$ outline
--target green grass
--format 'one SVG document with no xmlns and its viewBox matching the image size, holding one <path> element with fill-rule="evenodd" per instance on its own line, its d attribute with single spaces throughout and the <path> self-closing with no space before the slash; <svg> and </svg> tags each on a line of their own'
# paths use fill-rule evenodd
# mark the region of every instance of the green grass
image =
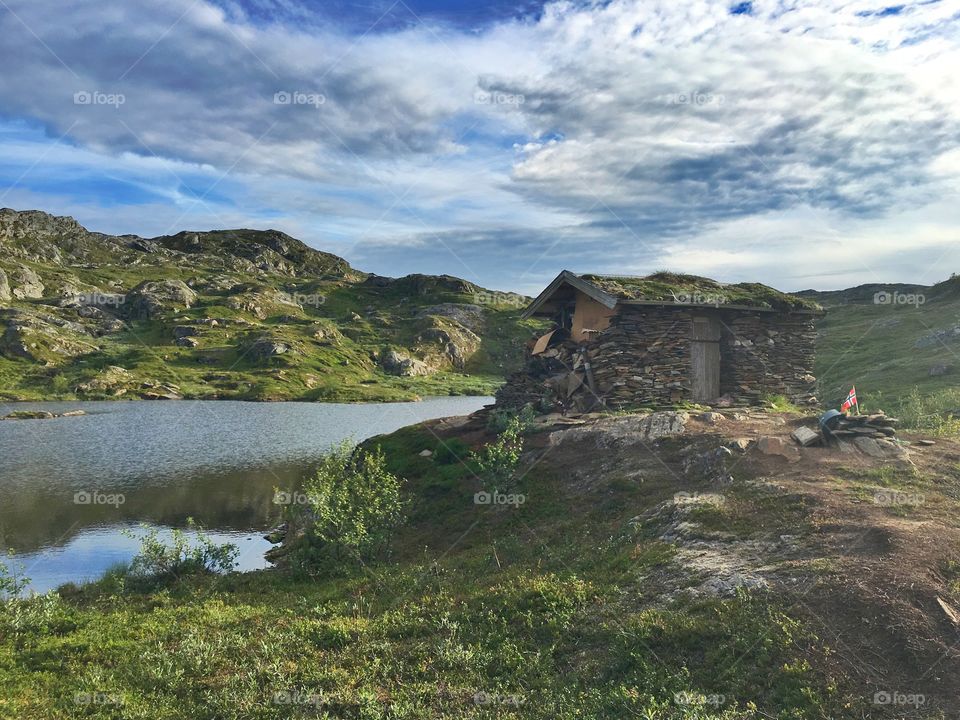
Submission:
<svg viewBox="0 0 960 720">
<path fill-rule="evenodd" d="M 436 462 L 417 453 L 437 447 L 437 438 L 414 426 L 367 442 L 385 450 L 391 471 L 405 478 L 411 521 L 399 534 L 391 563 L 346 569 L 343 577 L 309 579 L 281 571 L 191 577 L 150 592 L 132 590 L 118 571 L 96 584 L 0 608 L 0 716 L 22 718 L 189 718 L 193 719 L 322 717 L 333 718 L 670 718 L 687 719 L 855 717 L 842 683 L 824 670 L 830 650 L 772 594 L 741 594 L 733 598 L 657 600 L 656 578 L 674 564 L 673 548 L 656 537 L 622 531 L 637 509 L 673 493 L 672 482 L 612 483 L 585 495 L 572 492 L 562 476 L 538 466 L 524 479 L 525 505 L 505 510 L 474 505 L 471 498 L 479 485 L 468 462 Z M 732 493 L 734 520 L 746 513 L 790 514 L 776 505 L 745 507 L 763 501 L 746 490 Z"/>
<path fill-rule="evenodd" d="M 818 310 L 818 305 L 813 301 L 778 291 L 768 286 L 758 283 L 724 284 L 708 278 L 663 270 L 645 277 L 622 277 L 584 274 L 582 278 L 614 296 L 653 301 L 690 301 L 701 304 L 740 305 L 755 307 L 800 310 Z"/>
<path fill-rule="evenodd" d="M 955 435 L 960 429 L 960 389 L 958 385 L 960 343 L 934 343 L 927 347 L 915 348 L 913 344 L 934 331 L 953 327 L 960 315 L 960 301 L 954 296 L 930 297 L 922 306 L 904 305 L 847 304 L 828 307 L 826 316 L 818 321 L 818 335 L 815 371 L 819 383 L 818 397 L 825 406 L 838 407 L 852 386 L 856 385 L 861 406 L 866 413 L 881 410 L 900 417 L 906 427 L 930 433 Z M 943 364 L 952 368 L 947 374 L 930 376 L 930 368 Z"/>
</svg>

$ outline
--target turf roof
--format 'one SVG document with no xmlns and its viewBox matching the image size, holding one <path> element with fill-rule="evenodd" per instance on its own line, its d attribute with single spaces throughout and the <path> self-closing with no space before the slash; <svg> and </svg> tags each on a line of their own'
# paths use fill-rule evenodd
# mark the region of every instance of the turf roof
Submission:
<svg viewBox="0 0 960 720">
<path fill-rule="evenodd" d="M 787 311 L 792 310 L 820 310 L 820 306 L 811 300 L 788 294 L 759 283 L 726 284 L 705 277 L 669 272 L 658 272 L 645 277 L 615 276 L 588 274 L 578 275 L 580 279 L 621 300 L 657 302 L 680 302 L 710 305 L 735 305 Z"/>
</svg>

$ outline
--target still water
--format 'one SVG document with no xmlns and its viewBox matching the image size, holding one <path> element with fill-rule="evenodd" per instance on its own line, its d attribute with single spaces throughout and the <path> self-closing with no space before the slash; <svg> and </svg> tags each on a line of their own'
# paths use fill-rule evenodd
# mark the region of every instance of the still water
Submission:
<svg viewBox="0 0 960 720">
<path fill-rule="evenodd" d="M 42 592 L 65 583 L 97 579 L 110 565 L 131 560 L 140 544 L 123 530 L 142 535 L 142 523 L 165 530 L 184 527 L 192 516 L 214 540 L 235 542 L 240 550 L 238 570 L 250 570 L 268 566 L 262 555 L 270 546 L 261 535 L 279 519 L 280 509 L 273 501 L 275 489 L 294 490 L 326 449 L 348 437 L 356 441 L 428 419 L 470 413 L 493 400 L 486 397 L 437 397 L 414 403 L 327 404 L 305 403 L 254 403 L 223 401 L 27 403 L 0 405 L 0 416 L 15 410 L 42 409 L 57 413 L 81 408 L 85 416 L 35 420 L 0 421 L 0 545 L 15 550 L 14 562 L 31 581 L 30 588 Z"/>
</svg>

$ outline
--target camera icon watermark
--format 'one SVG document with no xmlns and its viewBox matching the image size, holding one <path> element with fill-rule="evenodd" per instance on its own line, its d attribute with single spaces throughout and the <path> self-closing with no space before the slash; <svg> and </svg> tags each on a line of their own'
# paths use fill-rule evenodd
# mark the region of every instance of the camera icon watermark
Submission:
<svg viewBox="0 0 960 720">
<path fill-rule="evenodd" d="M 924 294 L 920 293 L 904 293 L 897 291 L 891 291 L 883 290 L 874 294 L 873 301 L 875 305 L 902 306 L 911 306 L 919 307 L 925 304 L 926 298 Z"/>
<path fill-rule="evenodd" d="M 296 293 L 283 293 L 285 299 L 295 304 L 303 306 L 318 307 L 326 303 L 326 296 L 319 294 Z"/>
<path fill-rule="evenodd" d="M 526 307 L 529 301 L 526 297 L 517 293 L 493 291 L 483 291 L 474 293 L 473 300 L 476 305 L 501 307 L 518 308 Z"/>
<path fill-rule="evenodd" d="M 474 495 L 474 503 L 478 505 L 504 505 L 518 507 L 526 502 L 526 496 L 523 494 L 509 494 L 501 493 L 496 491 L 492 492 L 480 491 Z"/>
<path fill-rule="evenodd" d="M 73 499 L 74 504 L 79 505 L 107 505 L 117 507 L 125 503 L 125 495 L 121 493 L 104 493 L 97 491 L 79 491 L 74 494 Z"/>
<path fill-rule="evenodd" d="M 116 307 L 126 302 L 126 296 L 122 294 L 111 294 L 96 292 L 91 293 L 86 293 L 76 296 L 76 300 L 83 305 L 98 306 L 111 306 Z"/>
<path fill-rule="evenodd" d="M 73 698 L 74 703 L 78 705 L 98 705 L 102 706 L 113 705 L 123 705 L 123 698 L 117 695 L 101 692 L 76 692 Z"/>
<path fill-rule="evenodd" d="M 681 706 L 710 706 L 716 708 L 726 704 L 726 696 L 721 694 L 708 694 L 686 691 L 682 691 L 674 694 L 674 704 Z"/>
<path fill-rule="evenodd" d="M 126 102 L 125 94 L 119 93 L 107 93 L 99 91 L 78 91 L 73 94 L 73 102 L 75 105 L 94 106 L 111 106 L 118 108 Z"/>
<path fill-rule="evenodd" d="M 271 700 L 274 705 L 308 706 L 319 707 L 324 704 L 324 698 L 322 694 L 314 692 L 307 693 L 297 690 L 292 691 L 281 691 L 273 693 Z"/>
<path fill-rule="evenodd" d="M 294 90 L 292 91 L 278 91 L 274 94 L 273 101 L 275 105 L 294 106 L 312 106 L 317 108 L 326 103 L 326 97 L 321 93 Z"/>
</svg>

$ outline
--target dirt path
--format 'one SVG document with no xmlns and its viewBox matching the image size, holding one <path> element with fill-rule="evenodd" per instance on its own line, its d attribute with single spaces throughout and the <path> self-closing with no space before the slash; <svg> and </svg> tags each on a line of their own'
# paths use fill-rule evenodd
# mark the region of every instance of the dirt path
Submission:
<svg viewBox="0 0 960 720">
<path fill-rule="evenodd" d="M 657 522 L 662 538 L 676 546 L 676 562 L 687 576 L 685 591 L 727 594 L 739 587 L 768 588 L 784 597 L 792 612 L 807 619 L 833 651 L 838 670 L 862 684 L 864 697 L 874 697 L 878 713 L 898 717 L 936 717 L 937 710 L 960 718 L 960 442 L 938 439 L 933 447 L 913 447 L 901 458 L 878 459 L 836 448 L 798 448 L 795 460 L 758 451 L 757 438 L 768 436 L 789 439 L 790 430 L 802 421 L 794 416 L 758 413 L 730 413 L 713 423 L 689 417 L 682 433 L 652 441 L 623 430 L 630 424 L 622 418 L 591 419 L 587 426 L 557 427 L 549 442 L 542 436 L 534 442 L 545 463 L 566 474 L 571 494 L 595 492 L 606 483 L 639 478 L 649 488 L 650 506 L 636 509 L 636 522 Z M 668 578 L 660 578 L 667 598 L 677 592 Z"/>
</svg>

